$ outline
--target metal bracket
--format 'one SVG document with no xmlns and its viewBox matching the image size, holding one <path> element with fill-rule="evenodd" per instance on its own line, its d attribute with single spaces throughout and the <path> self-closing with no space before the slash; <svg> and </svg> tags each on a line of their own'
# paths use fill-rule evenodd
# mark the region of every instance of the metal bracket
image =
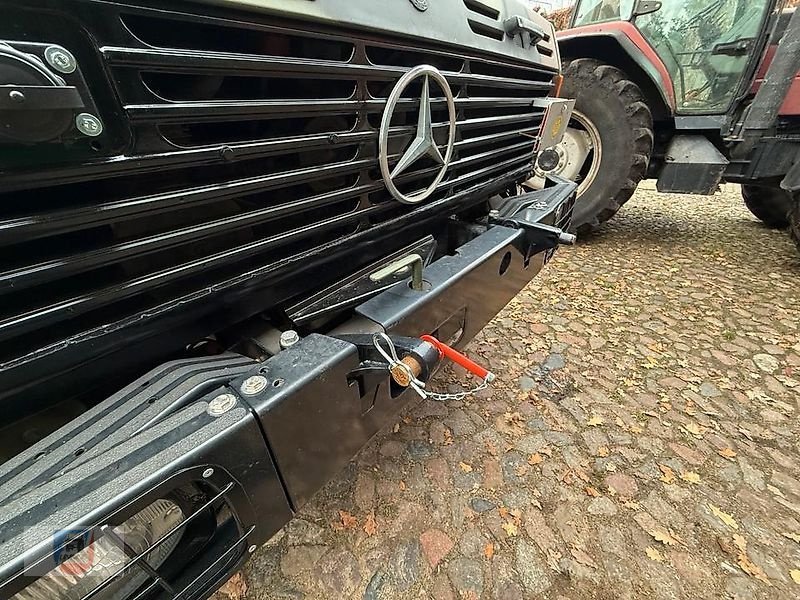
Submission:
<svg viewBox="0 0 800 600">
<path fill-rule="evenodd" d="M 374 282 L 379 282 L 384 280 L 401 271 L 406 270 L 411 266 L 412 272 L 412 277 L 411 288 L 417 291 L 423 291 L 424 287 L 423 274 L 424 260 L 419 254 L 412 254 L 398 260 L 375 272 L 370 275 L 370 279 Z"/>
<path fill-rule="evenodd" d="M 504 28 L 507 34 L 514 37 L 518 34 L 526 33 L 530 34 L 530 46 L 534 46 L 546 37 L 546 32 L 534 22 L 522 16 L 514 16 L 504 21 Z"/>
</svg>

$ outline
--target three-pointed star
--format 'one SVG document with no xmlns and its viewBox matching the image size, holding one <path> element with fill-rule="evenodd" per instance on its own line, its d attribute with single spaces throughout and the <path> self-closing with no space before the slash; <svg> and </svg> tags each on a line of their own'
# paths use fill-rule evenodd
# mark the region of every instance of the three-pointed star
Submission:
<svg viewBox="0 0 800 600">
<path fill-rule="evenodd" d="M 391 173 L 392 180 L 399 175 L 420 158 L 427 155 L 439 164 L 444 165 L 445 160 L 438 148 L 433 136 L 430 95 L 429 90 L 429 79 L 426 75 L 423 80 L 422 97 L 421 95 L 416 136 Z"/>
</svg>

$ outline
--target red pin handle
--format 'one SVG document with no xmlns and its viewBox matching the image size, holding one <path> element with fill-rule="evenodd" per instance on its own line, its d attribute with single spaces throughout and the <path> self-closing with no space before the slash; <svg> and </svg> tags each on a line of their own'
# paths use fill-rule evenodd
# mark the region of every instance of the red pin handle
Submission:
<svg viewBox="0 0 800 600">
<path fill-rule="evenodd" d="M 441 355 L 446 357 L 475 375 L 481 379 L 491 382 L 495 379 L 495 375 L 491 372 L 479 365 L 463 354 L 433 337 L 428 335 L 423 335 L 420 339 L 432 345 L 437 348 Z"/>
</svg>

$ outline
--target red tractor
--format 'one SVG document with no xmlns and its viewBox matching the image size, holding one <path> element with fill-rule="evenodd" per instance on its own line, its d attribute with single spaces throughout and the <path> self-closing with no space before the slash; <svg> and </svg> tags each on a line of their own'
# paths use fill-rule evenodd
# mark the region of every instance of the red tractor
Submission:
<svg viewBox="0 0 800 600">
<path fill-rule="evenodd" d="M 641 179 L 656 178 L 659 192 L 713 194 L 722 181 L 741 183 L 745 202 L 751 211 L 770 227 L 786 227 L 793 219 L 794 235 L 800 239 L 800 211 L 794 198 L 800 185 L 800 18 L 785 0 L 579 0 L 574 10 L 570 29 L 560 32 L 559 39 L 565 77 L 561 96 L 577 99 L 573 120 L 561 145 L 541 153 L 535 164 L 538 178 L 555 173 L 580 183 L 573 223 L 580 231 L 610 219 L 633 194 Z"/>
</svg>

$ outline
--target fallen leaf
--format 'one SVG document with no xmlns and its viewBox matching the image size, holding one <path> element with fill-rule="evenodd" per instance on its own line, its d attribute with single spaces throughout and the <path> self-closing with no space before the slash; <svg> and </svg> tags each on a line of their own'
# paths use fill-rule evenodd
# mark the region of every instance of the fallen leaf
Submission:
<svg viewBox="0 0 800 600">
<path fill-rule="evenodd" d="M 248 589 L 247 583 L 241 573 L 235 573 L 218 591 L 219 593 L 227 598 L 227 600 L 239 600 L 245 597 Z"/>
<path fill-rule="evenodd" d="M 607 446 L 603 446 L 599 448 L 598 447 L 597 456 L 601 457 L 605 457 L 609 456 L 610 452 L 609 448 Z"/>
<path fill-rule="evenodd" d="M 794 569 L 789 571 L 790 575 L 792 579 L 795 583 L 800 584 L 800 570 L 796 569 Z"/>
<path fill-rule="evenodd" d="M 504 519 L 508 519 L 510 515 L 509 509 L 505 506 L 500 506 L 498 509 L 498 513 L 500 517 Z"/>
<path fill-rule="evenodd" d="M 473 471 L 473 467 L 471 465 L 464 462 L 459 462 L 459 466 L 462 471 L 466 473 L 469 473 Z"/>
<path fill-rule="evenodd" d="M 484 555 L 486 559 L 490 560 L 493 558 L 495 550 L 494 549 L 494 544 L 491 542 L 489 542 L 485 545 L 484 550 Z"/>
<path fill-rule="evenodd" d="M 605 420 L 601 417 L 597 416 L 593 416 L 586 422 L 587 426 L 599 426 L 603 424 Z"/>
<path fill-rule="evenodd" d="M 541 454 L 540 453 L 536 453 L 529 456 L 528 460 L 528 464 L 533 466 L 541 464 L 544 460 Z"/>
<path fill-rule="evenodd" d="M 522 436 L 525 432 L 525 426 L 526 422 L 523 416 L 518 411 L 513 413 L 505 413 L 496 420 L 497 429 L 502 433 L 514 436 Z"/>
<path fill-rule="evenodd" d="M 399 483 L 399 488 L 401 491 L 405 491 L 407 488 L 406 484 L 405 482 L 401 480 Z"/>
<path fill-rule="evenodd" d="M 602 494 L 595 488 L 591 486 L 587 486 L 585 489 L 587 495 L 593 497 L 600 497 Z"/>
<path fill-rule="evenodd" d="M 738 530 L 738 524 L 735 520 L 730 514 L 726 513 L 712 503 L 708 503 L 708 507 L 711 512 L 725 524 L 733 529 Z"/>
<path fill-rule="evenodd" d="M 339 510 L 340 521 L 342 528 L 347 529 L 352 528 L 358 525 L 358 519 L 347 511 Z"/>
<path fill-rule="evenodd" d="M 447 446 L 448 445 L 452 445 L 454 442 L 453 435 L 450 429 L 449 428 L 445 428 L 443 432 L 444 442 L 443 440 L 443 445 Z"/>
<path fill-rule="evenodd" d="M 517 525 L 510 521 L 505 521 L 502 525 L 503 530 L 507 533 L 508 537 L 516 537 L 518 534 L 518 529 Z"/>
<path fill-rule="evenodd" d="M 393 430 L 393 433 L 398 433 L 400 429 L 400 425 L 401 424 L 397 423 L 393 426 L 392 432 Z"/>
<path fill-rule="evenodd" d="M 746 552 L 747 541 L 742 535 L 738 534 L 734 534 L 732 537 L 734 545 L 742 552 Z"/>
<path fill-rule="evenodd" d="M 573 546 L 570 550 L 570 552 L 577 562 L 584 565 L 597 569 L 597 565 L 587 553 L 581 549 Z"/>
<path fill-rule="evenodd" d="M 655 548 L 651 547 L 647 547 L 646 552 L 647 556 L 652 560 L 658 562 L 664 562 L 664 557 L 660 551 Z"/>
<path fill-rule="evenodd" d="M 737 562 L 741 569 L 747 574 L 772 587 L 772 585 L 762 568 L 750 560 L 745 551 L 742 549 L 737 558 Z"/>
<path fill-rule="evenodd" d="M 737 456 L 737 453 L 732 449 L 727 447 L 718 451 L 718 454 L 723 457 L 728 459 L 731 460 Z"/>
<path fill-rule="evenodd" d="M 373 536 L 377 531 L 377 524 L 374 515 L 374 513 L 370 513 L 367 517 L 363 528 L 364 532 L 369 536 Z"/>
<path fill-rule="evenodd" d="M 680 539 L 676 536 L 672 530 L 656 530 L 651 534 L 653 538 L 657 541 L 669 546 L 673 546 L 681 543 Z"/>
<path fill-rule="evenodd" d="M 682 471 L 680 475 L 681 479 L 690 483 L 699 484 L 700 480 L 700 476 L 698 473 L 690 471 Z"/>
<path fill-rule="evenodd" d="M 686 431 L 695 436 L 701 437 L 706 430 L 706 428 L 702 426 L 695 422 L 690 422 L 683 427 Z"/>
<path fill-rule="evenodd" d="M 673 470 L 669 467 L 665 465 L 657 464 L 662 473 L 660 480 L 666 484 L 673 484 L 675 481 L 675 474 Z"/>
<path fill-rule="evenodd" d="M 782 535 L 787 538 L 798 543 L 800 543 L 800 534 L 793 533 L 789 533 L 783 532 Z"/>
</svg>

